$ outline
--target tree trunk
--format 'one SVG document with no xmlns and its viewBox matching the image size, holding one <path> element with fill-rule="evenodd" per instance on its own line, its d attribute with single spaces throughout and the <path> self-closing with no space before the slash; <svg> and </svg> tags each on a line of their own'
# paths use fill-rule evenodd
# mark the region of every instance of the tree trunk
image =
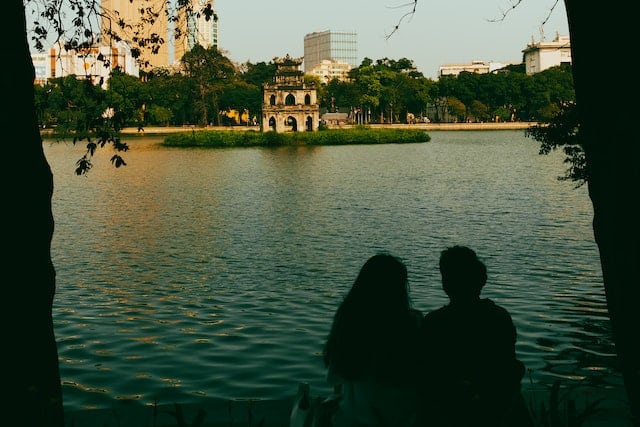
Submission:
<svg viewBox="0 0 640 427">
<path fill-rule="evenodd" d="M 4 160 L 2 166 L 4 187 L 2 200 L 5 231 L 2 239 L 3 243 L 2 335 L 4 375 L 3 381 L 2 418 L 8 425 L 51 426 L 64 427 L 64 419 L 57 350 L 52 319 L 52 307 L 55 290 L 55 274 L 50 253 L 53 225 L 51 202 L 53 183 L 51 171 L 44 155 L 34 107 L 34 71 L 28 44 L 23 0 L 8 0 L 2 4 L 7 13 L 0 31 L 8 50 L 7 55 L 9 59 L 1 69 L 4 100 L 2 119 Z"/>
<path fill-rule="evenodd" d="M 640 181 L 638 173 L 639 147 L 637 124 L 631 115 L 636 113 L 629 105 L 630 89 L 636 86 L 632 71 L 622 70 L 623 76 L 619 75 L 618 65 L 635 52 L 635 37 L 630 33 L 637 25 L 637 17 L 622 5 L 594 4 L 593 9 L 582 0 L 565 0 L 570 33 L 574 81 L 577 103 L 581 118 L 581 135 L 587 157 L 589 172 L 589 193 L 593 206 L 593 231 L 599 250 L 606 296 L 616 349 L 635 425 L 640 425 L 640 306 L 640 247 L 638 203 L 640 192 Z"/>
</svg>

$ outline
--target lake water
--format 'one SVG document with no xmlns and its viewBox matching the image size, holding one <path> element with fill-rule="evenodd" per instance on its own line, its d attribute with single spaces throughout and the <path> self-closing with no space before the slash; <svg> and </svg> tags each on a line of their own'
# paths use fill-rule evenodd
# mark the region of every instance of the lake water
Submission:
<svg viewBox="0 0 640 427">
<path fill-rule="evenodd" d="M 471 245 L 488 266 L 489 280 L 483 294 L 510 310 L 518 331 L 517 354 L 529 370 L 522 387 L 547 387 L 559 378 L 563 383 L 620 389 L 622 382 L 617 366 L 606 309 L 599 258 L 591 227 L 592 209 L 586 190 L 556 179 L 565 172 L 562 153 L 540 156 L 537 143 L 519 131 L 433 131 L 431 142 L 421 144 L 278 148 L 206 149 L 176 149 L 159 147 L 160 137 L 131 138 L 126 167 L 116 169 L 109 164 L 110 149 L 99 151 L 88 177 L 74 175 L 75 161 L 82 155 L 82 147 L 45 141 L 45 152 L 54 173 L 53 211 L 56 222 L 51 254 L 58 274 L 54 316 L 66 410 L 109 407 L 114 401 L 133 400 L 143 404 L 180 402 L 193 403 L 206 398 L 291 399 L 301 381 L 309 382 L 315 394 L 328 393 L 320 352 L 334 312 L 367 257 L 385 249 L 403 259 L 408 266 L 414 307 L 427 312 L 445 303 L 437 267 L 439 251 L 452 244 Z"/>
</svg>

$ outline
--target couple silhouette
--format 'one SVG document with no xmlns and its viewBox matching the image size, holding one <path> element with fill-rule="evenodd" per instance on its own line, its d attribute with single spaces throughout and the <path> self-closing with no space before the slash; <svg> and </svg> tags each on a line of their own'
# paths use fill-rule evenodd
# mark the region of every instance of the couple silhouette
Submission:
<svg viewBox="0 0 640 427">
<path fill-rule="evenodd" d="M 350 289 L 337 309 L 323 351 L 328 381 L 339 394 L 330 422 L 334 427 L 351 426 L 439 426 L 463 427 L 478 426 L 528 426 L 532 424 L 519 389 L 525 370 L 515 353 L 516 330 L 509 312 L 488 298 L 481 298 L 481 292 L 487 281 L 487 267 L 468 246 L 453 246 L 441 251 L 439 264 L 443 289 L 449 299 L 449 303 L 425 315 L 411 306 L 407 268 L 399 258 L 386 253 L 375 254 L 365 262 Z"/>
</svg>

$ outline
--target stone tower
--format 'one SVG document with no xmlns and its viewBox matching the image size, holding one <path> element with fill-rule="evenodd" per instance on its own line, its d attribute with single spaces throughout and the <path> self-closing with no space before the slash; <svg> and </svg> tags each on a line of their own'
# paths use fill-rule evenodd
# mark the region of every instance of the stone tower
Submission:
<svg viewBox="0 0 640 427">
<path fill-rule="evenodd" d="M 303 58 L 292 58 L 288 55 L 283 58 L 273 58 L 277 69 L 272 83 L 268 83 L 263 86 L 262 119 L 261 129 L 263 132 L 270 131 L 282 132 L 293 131 L 317 131 L 319 123 L 319 107 L 317 103 L 317 94 L 315 86 L 307 87 L 304 82 L 304 75 L 301 69 Z"/>
</svg>

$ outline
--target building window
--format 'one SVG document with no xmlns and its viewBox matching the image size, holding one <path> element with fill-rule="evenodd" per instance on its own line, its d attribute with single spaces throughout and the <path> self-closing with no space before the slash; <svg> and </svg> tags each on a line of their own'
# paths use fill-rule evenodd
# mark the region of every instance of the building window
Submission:
<svg viewBox="0 0 640 427">
<path fill-rule="evenodd" d="M 305 97 L 305 105 L 310 105 L 311 103 L 311 98 L 309 94 L 306 94 Z"/>
<path fill-rule="evenodd" d="M 285 99 L 285 105 L 291 106 L 289 105 L 295 105 L 295 98 L 293 94 L 288 94 Z"/>
<path fill-rule="evenodd" d="M 269 102 L 272 106 L 276 104 L 276 98 L 274 94 L 273 93 L 270 97 L 270 98 Z"/>
</svg>

